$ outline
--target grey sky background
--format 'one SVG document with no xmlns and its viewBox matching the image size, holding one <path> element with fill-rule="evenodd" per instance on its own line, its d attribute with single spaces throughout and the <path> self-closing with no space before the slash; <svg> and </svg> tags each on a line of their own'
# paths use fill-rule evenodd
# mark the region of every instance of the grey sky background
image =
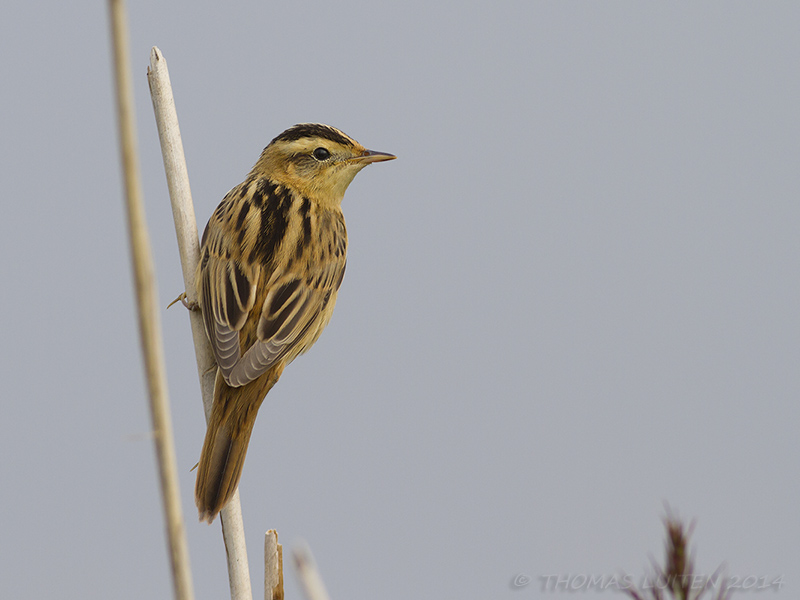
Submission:
<svg viewBox="0 0 800 600">
<path fill-rule="evenodd" d="M 710 575 L 723 560 L 737 577 L 784 577 L 776 598 L 797 598 L 800 552 L 798 461 L 800 193 L 800 5 L 793 2 L 344 2 L 130 2 L 142 171 L 162 307 L 183 291 L 172 220 L 145 73 L 151 46 L 159 45 L 170 67 L 200 228 L 228 189 L 240 182 L 271 138 L 295 122 L 318 121 L 337 126 L 370 148 L 395 153 L 400 159 L 361 172 L 343 203 L 350 237 L 348 268 L 332 323 L 312 351 L 292 364 L 260 410 L 240 488 L 256 597 L 261 597 L 263 532 L 274 527 L 287 547 L 303 538 L 310 544 L 333 598 L 553 598 L 567 593 L 541 590 L 543 576 L 642 574 L 650 554 L 662 556 L 664 502 L 695 526 L 698 572 Z M 133 305 L 113 107 L 106 5 L 50 1 L 5 6 L 0 32 L 4 64 L 0 140 L 2 288 L 2 361 L 0 594 L 4 598 L 166 598 L 172 595 Z M 187 316 L 179 305 L 162 314 L 184 507 L 197 598 L 223 598 L 228 589 L 220 527 L 197 524 L 192 492 L 204 425 Z M 518 590 L 509 584 L 518 574 L 533 580 Z M 291 574 L 287 598 L 300 597 Z"/>
</svg>

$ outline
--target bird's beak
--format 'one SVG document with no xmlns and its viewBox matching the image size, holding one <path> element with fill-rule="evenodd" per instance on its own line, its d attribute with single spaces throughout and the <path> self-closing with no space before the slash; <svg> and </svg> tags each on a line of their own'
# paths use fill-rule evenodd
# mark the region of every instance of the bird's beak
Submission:
<svg viewBox="0 0 800 600">
<path fill-rule="evenodd" d="M 396 156 L 391 154 L 377 151 L 365 150 L 361 156 L 350 159 L 350 161 L 359 164 L 365 165 L 377 162 L 392 160 L 396 158 Z"/>
</svg>

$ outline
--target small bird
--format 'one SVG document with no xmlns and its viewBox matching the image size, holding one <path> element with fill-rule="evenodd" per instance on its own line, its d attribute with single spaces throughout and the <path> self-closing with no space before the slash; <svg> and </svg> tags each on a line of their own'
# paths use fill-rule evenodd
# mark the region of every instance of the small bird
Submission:
<svg viewBox="0 0 800 600">
<path fill-rule="evenodd" d="M 329 125 L 304 123 L 289 128 L 270 142 L 245 180 L 226 195 L 209 220 L 202 237 L 200 259 L 196 276 L 198 303 L 217 364 L 213 406 L 201 454 L 195 493 L 200 520 L 211 523 L 235 492 L 240 479 L 251 432 L 261 403 L 288 364 L 315 343 L 332 316 L 338 290 L 345 272 L 347 237 L 341 206 L 344 193 L 356 174 L 368 164 L 395 159 L 394 155 L 368 150 L 349 136 Z"/>
</svg>

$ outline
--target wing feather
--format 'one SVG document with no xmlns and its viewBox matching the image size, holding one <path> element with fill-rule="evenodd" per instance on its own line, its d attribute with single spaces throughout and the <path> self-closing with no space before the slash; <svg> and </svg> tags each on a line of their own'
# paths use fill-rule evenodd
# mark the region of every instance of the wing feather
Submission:
<svg viewBox="0 0 800 600">
<path fill-rule="evenodd" d="M 260 308 L 255 306 L 257 285 L 254 275 L 248 274 L 248 270 L 218 256 L 209 258 L 205 268 L 201 270 L 201 282 L 200 293 L 206 328 L 220 371 L 228 384 L 237 387 L 251 382 L 287 356 L 292 359 L 307 349 L 316 339 L 330 316 L 329 303 L 335 298 L 344 268 L 344 261 L 332 261 L 300 277 L 300 273 L 288 272 L 266 284 L 266 296 Z M 256 341 L 242 353 L 240 333 L 247 320 L 257 318 Z"/>
<path fill-rule="evenodd" d="M 287 281 L 271 287 L 264 302 L 257 329 L 258 341 L 249 348 L 237 363 L 230 375 L 231 385 L 243 385 L 256 378 L 280 360 L 288 357 L 293 358 L 307 349 L 318 338 L 318 333 L 325 324 L 320 317 L 330 297 L 336 290 L 329 290 L 322 286 L 314 287 L 307 283 L 308 279 L 304 280 L 292 277 Z M 290 295 L 285 292 L 291 290 Z"/>
<path fill-rule="evenodd" d="M 202 259 L 198 267 L 198 295 L 203 312 L 205 328 L 218 365 L 226 381 L 241 355 L 239 334 L 255 305 L 258 279 L 261 271 L 259 265 L 249 265 L 231 258 L 230 250 L 224 251 L 226 242 L 222 234 L 223 229 L 217 221 L 219 213 L 215 213 L 205 231 Z"/>
</svg>

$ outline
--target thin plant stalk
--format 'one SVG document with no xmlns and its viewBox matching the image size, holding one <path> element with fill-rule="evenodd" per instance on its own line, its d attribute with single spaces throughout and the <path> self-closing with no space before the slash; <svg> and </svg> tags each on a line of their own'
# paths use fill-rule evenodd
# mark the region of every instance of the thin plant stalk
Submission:
<svg viewBox="0 0 800 600">
<path fill-rule="evenodd" d="M 148 78 L 160 141 L 174 219 L 185 288 L 185 298 L 190 305 L 197 304 L 195 274 L 199 256 L 199 241 L 186 164 L 166 60 L 158 47 L 153 47 L 151 51 Z M 252 600 L 252 595 L 240 502 L 238 490 L 220 515 L 227 557 L 231 595 L 232 600 Z M 211 415 L 216 365 L 210 345 L 206 336 L 200 311 L 189 311 L 191 327 L 206 419 Z"/>
<path fill-rule="evenodd" d="M 167 388 L 154 268 L 147 229 L 142 196 L 135 129 L 133 89 L 130 65 L 129 43 L 125 8 L 123 0 L 110 0 L 110 10 L 116 96 L 127 215 L 139 325 L 150 404 L 152 423 L 165 516 L 175 598 L 179 600 L 191 600 L 193 596 L 188 550 L 181 507 L 176 461 Z"/>
<path fill-rule="evenodd" d="M 307 600 L 330 600 L 330 599 L 310 550 L 306 544 L 301 544 L 293 550 L 294 567 L 304 593 Z"/>
<path fill-rule="evenodd" d="M 284 600 L 283 572 L 282 553 L 282 546 L 278 541 L 278 536 L 276 530 L 269 530 L 265 536 L 265 565 L 264 596 L 265 600 Z"/>
</svg>

